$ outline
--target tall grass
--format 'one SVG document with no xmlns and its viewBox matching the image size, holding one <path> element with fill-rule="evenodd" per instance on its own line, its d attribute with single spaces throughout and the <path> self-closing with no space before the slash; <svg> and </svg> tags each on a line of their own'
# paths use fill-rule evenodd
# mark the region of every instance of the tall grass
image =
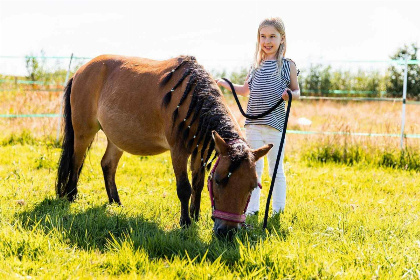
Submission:
<svg viewBox="0 0 420 280">
<path fill-rule="evenodd" d="M 309 146 L 305 147 L 302 156 L 305 159 L 312 161 L 342 163 L 351 166 L 357 164 L 363 164 L 372 165 L 395 168 L 407 170 L 411 170 L 420 171 L 420 154 L 419 150 L 412 147 L 406 147 L 401 150 L 392 148 L 387 149 L 379 148 L 375 145 L 360 145 L 360 143 L 347 143 L 343 146 L 338 142 L 333 142 L 325 139 L 319 142 L 310 144 Z"/>
</svg>

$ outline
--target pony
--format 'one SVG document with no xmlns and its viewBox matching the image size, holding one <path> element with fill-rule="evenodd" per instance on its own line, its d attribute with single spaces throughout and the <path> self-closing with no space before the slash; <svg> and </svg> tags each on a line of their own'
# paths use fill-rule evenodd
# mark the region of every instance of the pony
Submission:
<svg viewBox="0 0 420 280">
<path fill-rule="evenodd" d="M 112 55 L 103 55 L 93 59 L 81 67 L 67 83 L 64 94 L 64 133 L 56 183 L 56 193 L 59 198 L 66 198 L 71 202 L 77 198 L 77 184 L 86 153 L 98 131 L 102 130 L 107 138 L 107 147 L 101 163 L 109 203 L 121 203 L 115 181 L 115 175 L 119 161 L 124 151 L 136 155 L 156 155 L 169 150 L 176 181 L 177 194 L 181 204 L 180 227 L 188 227 L 191 223 L 191 218 L 198 221 L 200 210 L 200 201 L 205 179 L 205 171 L 209 169 L 214 159 L 218 158 L 208 181 L 211 186 L 210 195 L 213 207 L 214 233 L 220 236 L 227 236 L 231 231 L 240 228 L 245 219 L 244 211 L 251 192 L 258 185 L 255 164 L 258 159 L 262 157 L 271 149 L 272 145 L 267 145 L 254 150 L 249 147 L 236 120 L 227 106 L 223 95 L 213 78 L 192 56 L 182 56 L 162 61 L 143 58 Z M 192 175 L 192 185 L 188 177 L 188 162 L 189 158 Z"/>
</svg>

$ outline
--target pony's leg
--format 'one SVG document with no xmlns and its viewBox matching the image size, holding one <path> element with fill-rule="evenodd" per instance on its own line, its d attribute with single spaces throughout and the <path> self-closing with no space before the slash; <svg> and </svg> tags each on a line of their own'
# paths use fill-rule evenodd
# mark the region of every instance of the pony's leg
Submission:
<svg viewBox="0 0 420 280">
<path fill-rule="evenodd" d="M 204 185 L 205 174 L 204 173 L 204 168 L 202 168 L 202 164 L 201 159 L 198 155 L 193 163 L 192 161 L 191 163 L 192 177 L 192 194 L 191 199 L 190 214 L 192 218 L 196 221 L 198 220 L 199 216 L 201 200 L 201 195 Z"/>
<path fill-rule="evenodd" d="M 188 177 L 187 168 L 188 154 L 180 152 L 178 149 L 175 148 L 171 150 L 172 163 L 174 171 L 176 177 L 177 189 L 177 194 L 179 199 L 181 203 L 181 208 L 180 227 L 187 227 L 191 224 L 191 220 L 189 216 L 189 201 L 191 194 L 191 186 Z"/>
<path fill-rule="evenodd" d="M 115 181 L 115 176 L 118 163 L 123 153 L 123 151 L 116 146 L 108 139 L 108 143 L 107 146 L 106 151 L 101 161 L 101 165 L 103 172 L 106 190 L 109 198 L 109 203 L 113 203 L 113 202 L 117 203 L 121 205 L 120 199 L 118 193 Z"/>
<path fill-rule="evenodd" d="M 77 185 L 79 177 L 83 164 L 85 158 L 86 152 L 92 142 L 97 131 L 88 134 L 78 135 L 75 134 L 74 143 L 74 152 L 72 160 L 72 168 L 68 185 L 67 184 L 65 192 L 67 195 L 67 199 L 71 202 L 76 198 L 77 192 Z"/>
</svg>

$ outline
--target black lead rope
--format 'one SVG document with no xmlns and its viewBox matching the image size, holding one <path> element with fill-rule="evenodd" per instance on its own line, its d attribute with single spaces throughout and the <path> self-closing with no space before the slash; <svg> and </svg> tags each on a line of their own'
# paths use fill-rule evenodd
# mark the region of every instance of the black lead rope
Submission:
<svg viewBox="0 0 420 280">
<path fill-rule="evenodd" d="M 263 117 L 269 114 L 282 104 L 284 100 L 282 98 L 273 106 L 268 110 L 267 111 L 257 115 L 249 115 L 245 113 L 240 103 L 233 85 L 228 79 L 224 78 L 221 78 L 226 81 L 230 86 L 236 102 L 237 103 L 241 113 L 243 116 L 249 119 L 258 119 Z"/>
<path fill-rule="evenodd" d="M 284 124 L 280 145 L 273 174 L 270 187 L 269 192 L 267 199 L 264 220 L 263 229 L 266 229 L 267 225 L 268 213 L 274 185 L 278 168 L 280 161 L 283 146 L 286 132 L 287 126 L 290 110 L 292 99 L 292 95 L 290 90 L 287 91 L 289 97 Z M 257 119 L 263 117 L 267 115 L 276 109 L 284 101 L 283 98 L 267 111 L 257 115 L 253 116 L 254 115 L 249 115 L 244 112 L 242 107 L 240 103 L 233 85 L 227 78 L 223 78 L 229 85 L 231 89 L 233 95 L 242 115 L 247 118 L 252 119 Z"/>
</svg>

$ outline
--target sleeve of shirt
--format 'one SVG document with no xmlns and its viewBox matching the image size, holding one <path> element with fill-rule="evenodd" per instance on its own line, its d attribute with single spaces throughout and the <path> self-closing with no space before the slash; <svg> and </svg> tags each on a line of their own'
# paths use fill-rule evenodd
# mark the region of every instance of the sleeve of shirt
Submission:
<svg viewBox="0 0 420 280">
<path fill-rule="evenodd" d="M 251 88 L 253 76 L 253 68 L 251 67 L 248 73 L 248 78 L 247 82 L 249 87 L 250 90 Z"/>
<path fill-rule="evenodd" d="M 300 69 L 298 69 L 296 64 L 293 60 L 289 59 L 286 59 L 290 62 L 288 63 L 293 62 L 291 63 L 295 64 L 297 72 L 297 76 L 299 76 L 300 72 Z"/>
</svg>

